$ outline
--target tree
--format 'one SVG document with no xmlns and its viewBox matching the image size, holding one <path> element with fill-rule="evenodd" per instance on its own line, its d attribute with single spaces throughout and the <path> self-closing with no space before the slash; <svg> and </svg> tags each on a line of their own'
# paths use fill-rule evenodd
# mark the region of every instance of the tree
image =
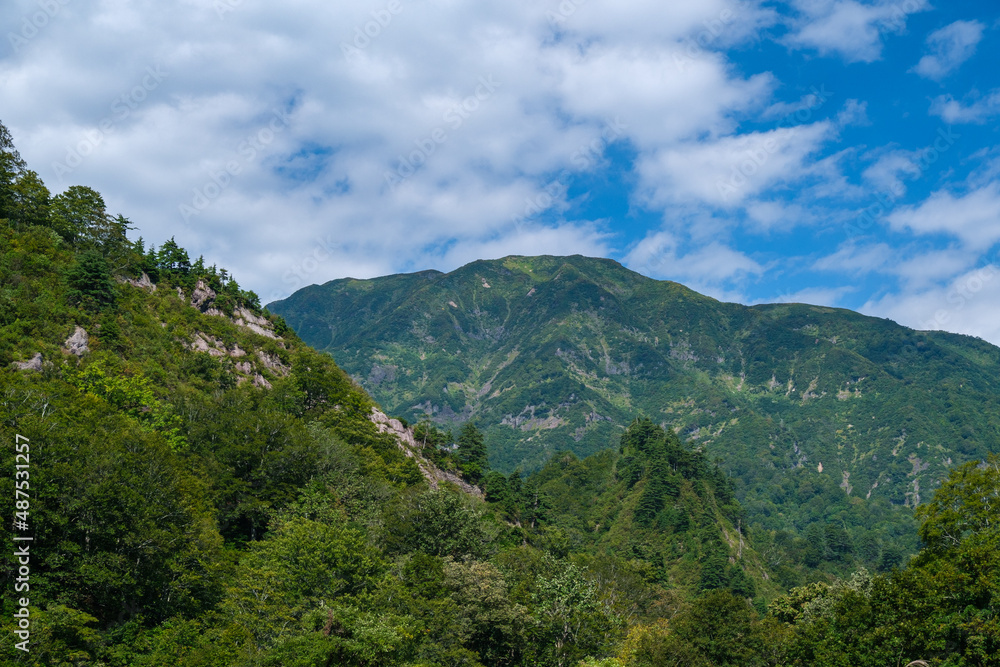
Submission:
<svg viewBox="0 0 1000 667">
<path fill-rule="evenodd" d="M 107 229 L 110 224 L 103 198 L 97 191 L 85 186 L 72 186 L 64 192 L 51 199 L 51 225 L 66 241 L 87 249 L 98 249 L 100 245 L 99 240 L 108 233 Z"/>
<path fill-rule="evenodd" d="M 411 552 L 415 551 L 434 556 L 448 556 L 459 558 L 464 556 L 485 557 L 491 550 L 491 543 L 495 536 L 486 524 L 483 515 L 458 493 L 440 490 L 424 492 L 414 498 L 402 512 L 394 513 L 392 518 L 396 523 L 390 526 L 389 532 L 398 551 Z"/>
<path fill-rule="evenodd" d="M 584 570 L 564 559 L 558 559 L 547 553 L 542 556 L 542 571 L 536 576 L 531 601 L 531 613 L 536 620 L 535 639 L 533 649 L 538 661 L 532 664 L 555 665 L 573 665 L 588 655 L 594 655 L 619 629 L 619 622 L 599 600 L 597 587 L 586 575 Z"/>
<path fill-rule="evenodd" d="M 172 236 L 168 241 L 164 242 L 157 255 L 157 262 L 160 272 L 168 276 L 179 276 L 186 277 L 191 269 L 191 263 L 187 252 L 177 244 Z"/>
<path fill-rule="evenodd" d="M 34 225 L 49 225 L 51 194 L 36 172 L 29 170 L 21 172 L 11 187 L 10 193 L 9 208 L 5 215 L 18 224 L 23 226 Z"/>
<path fill-rule="evenodd" d="M 96 252 L 90 251 L 78 256 L 77 262 L 69 271 L 67 275 L 67 297 L 72 302 L 78 303 L 87 309 L 101 311 L 115 304 L 115 295 L 114 286 L 107 263 L 103 256 Z"/>
<path fill-rule="evenodd" d="M 754 597 L 756 593 L 756 586 L 752 578 L 749 577 L 739 563 L 738 563 L 731 568 L 728 578 L 728 587 L 737 596 L 745 599 Z"/>
<path fill-rule="evenodd" d="M 824 527 L 820 523 L 815 523 L 810 525 L 806 532 L 806 541 L 803 559 L 804 564 L 810 567 L 816 567 L 827 557 L 827 552 Z"/>
<path fill-rule="evenodd" d="M 374 588 L 386 565 L 361 531 L 342 522 L 334 525 L 301 518 L 275 522 L 266 539 L 253 543 L 241 561 L 221 603 L 221 608 L 235 626 L 247 634 L 258 648 L 263 648 L 281 636 L 289 634 L 293 622 L 302 618 L 305 613 L 344 596 L 357 596 Z"/>
<path fill-rule="evenodd" d="M 701 569 L 699 583 L 699 590 L 708 591 L 727 587 L 728 582 L 727 575 L 727 558 L 723 545 L 717 539 L 709 541 L 705 548 L 706 553 L 701 562 Z"/>
<path fill-rule="evenodd" d="M 918 533 L 931 554 L 939 555 L 960 546 L 971 536 L 1000 535 L 1000 522 L 997 518 L 1000 514 L 1000 457 L 992 454 L 986 461 L 969 463 L 953 471 L 946 482 L 935 493 L 931 501 L 917 508 L 916 514 L 923 522 Z"/>
<path fill-rule="evenodd" d="M 26 166 L 13 144 L 13 140 L 8 129 L 0 122 L 0 218 L 13 218 L 12 210 L 13 204 L 13 193 L 12 188 L 17 178 L 24 170 Z"/>
<path fill-rule="evenodd" d="M 462 465 L 463 470 L 470 479 L 477 481 L 482 478 L 489 469 L 486 446 L 483 435 L 472 422 L 468 422 L 461 429 L 458 440 L 457 456 Z"/>
</svg>

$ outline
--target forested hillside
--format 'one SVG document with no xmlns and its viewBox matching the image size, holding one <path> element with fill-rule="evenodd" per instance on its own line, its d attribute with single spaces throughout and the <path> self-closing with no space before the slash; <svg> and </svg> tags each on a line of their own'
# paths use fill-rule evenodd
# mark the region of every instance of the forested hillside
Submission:
<svg viewBox="0 0 1000 667">
<path fill-rule="evenodd" d="M 68 240 L 45 225 L 30 225 L 4 220 L 0 278 L 5 286 L 0 404 L 6 469 L 14 471 L 16 440 L 30 443 L 29 501 L 19 535 L 32 535 L 29 589 L 31 622 L 27 653 L 3 644 L 3 656 L 14 664 L 135 665 L 562 665 L 612 653 L 631 626 L 676 613 L 703 591 L 732 589 L 762 609 L 766 599 L 755 592 L 766 573 L 749 558 L 728 564 L 744 547 L 727 543 L 738 532 L 728 517 L 739 515 L 724 477 L 701 457 L 639 423 L 626 486 L 645 489 L 635 511 L 652 545 L 674 497 L 695 522 L 683 543 L 693 556 L 680 568 L 675 554 L 608 549 L 579 537 L 548 476 L 524 481 L 489 473 L 482 452 L 482 435 L 468 425 L 452 447 L 451 438 L 429 426 L 408 430 L 373 413 L 375 405 L 330 359 L 302 345 L 280 320 L 259 310 L 253 298 L 170 242 L 147 252 L 124 237 L 125 222 L 104 241 L 82 226 L 77 240 Z M 440 481 L 450 473 L 460 483 L 479 482 L 487 486 L 487 502 Z M 15 478 L 3 478 L 4 510 L 13 517 Z M 19 562 L 10 552 L 5 559 L 5 586 L 12 591 Z M 5 633 L 13 637 L 14 599 L 5 595 Z M 662 467 L 672 460 L 687 462 L 679 473 L 666 475 Z M 713 559 L 702 575 L 698 556 L 711 550 Z"/>
<path fill-rule="evenodd" d="M 588 458 L 561 451 L 529 477 L 491 470 L 483 433 L 469 421 L 452 433 L 426 418 L 412 425 L 392 419 L 328 356 L 311 349 L 228 274 L 168 240 L 155 247 L 129 237 L 130 221 L 107 213 L 100 193 L 81 186 L 53 196 L 20 159 L 0 124 L 0 423 L 2 512 L 13 522 L 3 560 L 2 664 L 88 667 L 237 666 L 477 667 L 514 666 L 653 667 L 663 665 L 901 665 L 916 658 L 947 665 L 996 665 L 1000 651 L 998 619 L 1000 462 L 962 466 L 919 512 L 924 550 L 902 569 L 834 577 L 863 563 L 836 529 L 823 526 L 817 563 L 772 564 L 788 549 L 809 549 L 808 541 L 776 545 L 773 531 L 751 526 L 732 479 L 700 449 L 650 419 L 632 419 Z"/>
<path fill-rule="evenodd" d="M 475 262 L 447 274 L 431 271 L 365 280 L 344 279 L 305 288 L 271 305 L 307 343 L 326 351 L 388 410 L 414 420 L 428 418 L 445 428 L 471 419 L 484 427 L 492 466 L 505 472 L 538 470 L 559 449 L 583 457 L 609 447 L 632 420 L 641 416 L 682 435 L 724 469 L 752 524 L 767 530 L 771 565 L 779 570 L 788 563 L 837 570 L 844 551 L 870 568 L 889 568 L 917 548 L 911 510 L 929 497 L 953 467 L 997 451 L 1000 443 L 1000 349 L 978 339 L 939 332 L 920 332 L 848 311 L 792 303 L 751 307 L 715 301 L 673 282 L 648 279 L 610 260 L 575 257 L 517 257 Z M 849 542 L 833 532 L 846 529 Z"/>
</svg>

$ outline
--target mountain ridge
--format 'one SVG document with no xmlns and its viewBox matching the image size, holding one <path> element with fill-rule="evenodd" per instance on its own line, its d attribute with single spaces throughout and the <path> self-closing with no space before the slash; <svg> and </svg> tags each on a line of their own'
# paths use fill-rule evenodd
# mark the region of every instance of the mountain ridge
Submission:
<svg viewBox="0 0 1000 667">
<path fill-rule="evenodd" d="M 803 530 L 824 511 L 801 511 L 812 499 L 881 501 L 890 506 L 915 507 L 954 465 L 994 451 L 1000 438 L 1000 350 L 980 339 L 941 332 L 917 332 L 887 320 L 840 309 L 804 304 L 764 304 L 753 306 L 720 302 L 677 283 L 644 277 L 612 260 L 575 255 L 478 260 L 448 273 L 399 274 L 367 280 L 337 280 L 303 289 L 271 305 L 306 342 L 330 354 L 391 413 L 416 421 L 428 416 L 444 427 L 472 419 L 485 428 L 494 468 L 536 470 L 557 450 L 569 450 L 582 457 L 608 447 L 631 419 L 643 415 L 678 432 L 722 461 L 751 513 L 769 528 Z M 778 491 L 790 476 L 796 478 L 792 491 Z"/>
</svg>

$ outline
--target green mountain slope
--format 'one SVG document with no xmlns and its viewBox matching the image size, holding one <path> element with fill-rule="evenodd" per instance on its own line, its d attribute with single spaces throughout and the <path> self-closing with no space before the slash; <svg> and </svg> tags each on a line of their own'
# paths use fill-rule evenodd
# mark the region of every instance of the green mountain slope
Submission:
<svg viewBox="0 0 1000 667">
<path fill-rule="evenodd" d="M 697 443 L 732 476 L 739 496 L 755 521 L 769 528 L 803 530 L 814 521 L 836 520 L 836 513 L 864 501 L 881 506 L 914 506 L 940 483 L 950 467 L 996 450 L 1000 437 L 1000 349 L 977 339 L 937 332 L 917 332 L 888 321 L 843 310 L 795 304 L 748 307 L 718 302 L 672 282 L 651 280 L 606 259 L 546 256 L 477 261 L 447 274 L 431 271 L 366 280 L 345 279 L 307 288 L 268 306 L 312 345 L 328 352 L 390 412 L 416 420 L 427 414 L 442 425 L 472 420 L 486 429 L 492 466 L 505 470 L 538 468 L 558 449 L 584 456 L 606 447 L 633 417 L 644 415 Z"/>
<path fill-rule="evenodd" d="M 581 540 L 554 473 L 534 482 L 488 473 L 482 436 L 472 425 L 464 429 L 453 452 L 450 436 L 425 423 L 413 428 L 383 415 L 374 401 L 328 356 L 309 347 L 226 272 L 190 256 L 171 239 L 156 249 L 128 239 L 129 220 L 108 215 L 101 194 L 78 185 L 54 197 L 20 159 L 0 123 L 0 443 L 0 508 L 15 538 L 0 560 L 3 583 L 0 665 L 313 667 L 317 665 L 427 667 L 557 666 L 612 655 L 630 627 L 673 615 L 710 590 L 749 614 L 779 593 L 751 549 L 727 566 L 738 508 L 719 469 L 656 429 L 629 453 L 628 482 L 597 458 L 579 464 L 602 472 L 593 497 L 617 494 L 644 507 L 642 528 L 634 541 Z M 665 551 L 630 552 L 630 544 L 660 543 L 668 534 L 682 540 L 696 557 L 681 565 Z M 698 509 L 677 531 L 657 519 L 674 515 L 677 498 Z M 689 462 L 679 474 L 667 474 L 661 463 L 673 460 Z M 489 498 L 469 481 L 489 482 Z M 712 555 L 704 569 L 697 557 Z"/>
<path fill-rule="evenodd" d="M 310 348 L 229 276 L 168 241 L 157 250 L 127 239 L 128 220 L 107 215 L 99 193 L 78 186 L 54 197 L 18 157 L 0 123 L 0 443 L 0 512 L 11 519 L 12 545 L 0 558 L 3 581 L 0 660 L 3 665 L 318 667 L 651 667 L 664 664 L 760 666 L 903 662 L 920 657 L 941 664 L 995 665 L 998 653 L 997 574 L 1000 570 L 996 513 L 1000 490 L 999 459 L 964 466 L 921 508 L 923 551 L 907 568 L 872 577 L 862 570 L 845 582 L 829 575 L 868 559 L 860 542 L 835 522 L 813 522 L 803 540 L 777 531 L 749 531 L 730 479 L 699 450 L 649 420 L 635 420 L 605 449 L 583 460 L 564 452 L 527 478 L 487 470 L 481 433 L 466 423 L 452 452 L 451 437 L 426 420 L 413 428 L 390 418 L 330 358 Z M 798 577 L 808 584 L 776 598 L 781 586 Z M 802 551 L 801 567 L 779 562 Z"/>
<path fill-rule="evenodd" d="M 444 434 L 407 427 L 378 413 L 376 405 L 331 359 L 303 344 L 278 318 L 255 307 L 253 299 L 172 243 L 145 253 L 119 235 L 123 273 L 113 280 L 102 241 L 83 251 L 45 226 L 20 226 L 0 218 L 0 338 L 0 434 L 6 443 L 0 462 L 14 471 L 15 443 L 25 458 L 23 482 L 8 474 L 0 478 L 6 516 L 23 517 L 16 534 L 31 536 L 28 575 L 11 549 L 0 564 L 9 591 L 20 572 L 26 603 L 5 595 L 3 631 L 24 641 L 7 643 L 0 652 L 4 664 L 138 665 L 395 665 L 417 667 L 574 664 L 587 656 L 612 654 L 630 626 L 675 614 L 708 590 L 762 607 L 782 592 L 751 545 L 736 540 L 740 510 L 721 471 L 649 422 L 638 424 L 623 457 L 561 458 L 530 480 L 489 474 L 487 502 L 448 470 L 461 471 L 462 455 L 437 448 Z M 29 612 L 30 625 L 18 627 L 19 604 Z"/>
</svg>

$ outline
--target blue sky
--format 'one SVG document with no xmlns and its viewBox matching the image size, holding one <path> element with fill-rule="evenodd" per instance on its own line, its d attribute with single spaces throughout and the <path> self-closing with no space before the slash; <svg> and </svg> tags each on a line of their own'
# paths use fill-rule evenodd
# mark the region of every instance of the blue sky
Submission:
<svg viewBox="0 0 1000 667">
<path fill-rule="evenodd" d="M 433 268 L 449 271 L 471 260 L 515 254 L 582 254 L 611 257 L 648 276 L 678 281 L 718 298 L 746 303 L 798 301 L 851 308 L 918 328 L 960 331 L 1000 343 L 1000 85 L 1000 9 L 995 2 L 904 0 L 673 1 L 519 0 L 474 3 L 457 0 L 298 0 L 280 5 L 259 0 L 15 0 L 0 7 L 0 119 L 9 127 L 23 156 L 55 193 L 75 184 L 91 185 L 154 243 L 173 236 L 194 254 L 232 269 L 241 283 L 271 301 L 313 282 Z"/>
</svg>

